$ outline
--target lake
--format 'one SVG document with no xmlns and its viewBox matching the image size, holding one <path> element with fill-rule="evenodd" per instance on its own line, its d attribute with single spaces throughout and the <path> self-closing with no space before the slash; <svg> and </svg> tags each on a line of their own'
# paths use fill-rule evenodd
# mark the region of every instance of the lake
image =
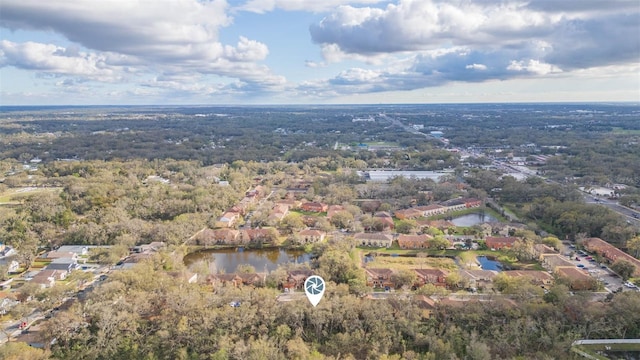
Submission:
<svg viewBox="0 0 640 360">
<path fill-rule="evenodd" d="M 451 221 L 454 225 L 464 227 L 468 227 L 479 224 L 489 222 L 494 222 L 498 221 L 496 218 L 488 214 L 480 213 L 471 213 L 473 214 L 468 214 L 456 217 L 454 217 Z"/>
<path fill-rule="evenodd" d="M 481 268 L 484 270 L 489 270 L 502 271 L 502 264 L 498 261 L 490 259 L 485 256 L 478 256 L 477 259 L 480 264 Z"/>
<path fill-rule="evenodd" d="M 250 265 L 254 267 L 257 272 L 269 272 L 275 270 L 280 264 L 293 263 L 304 263 L 310 261 L 311 255 L 300 250 L 287 250 L 275 248 L 263 249 L 245 249 L 243 250 L 231 248 L 229 249 L 208 249 L 195 252 L 188 254 L 184 257 L 184 262 L 187 267 L 201 260 L 207 260 L 214 263 L 217 271 L 222 271 L 226 273 L 234 273 L 239 265 Z"/>
</svg>

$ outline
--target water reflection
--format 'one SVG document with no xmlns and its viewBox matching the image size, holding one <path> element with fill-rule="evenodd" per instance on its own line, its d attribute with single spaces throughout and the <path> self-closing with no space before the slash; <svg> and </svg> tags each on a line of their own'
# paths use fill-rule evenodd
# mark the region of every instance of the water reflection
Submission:
<svg viewBox="0 0 640 360">
<path fill-rule="evenodd" d="M 238 265 L 250 265 L 254 267 L 257 272 L 271 271 L 275 270 L 280 264 L 293 263 L 304 263 L 310 261 L 311 255 L 299 250 L 288 250 L 273 248 L 271 249 L 244 249 L 241 251 L 234 249 L 209 249 L 187 254 L 184 259 L 185 266 L 189 267 L 199 261 L 209 261 L 215 264 L 216 270 L 228 273 L 236 272 Z"/>
<path fill-rule="evenodd" d="M 474 213 L 472 214 L 468 214 L 456 217 L 451 220 L 454 225 L 463 227 L 467 227 L 488 222 L 494 222 L 499 221 L 494 217 L 485 213 Z"/>
<path fill-rule="evenodd" d="M 485 256 L 478 256 L 477 259 L 480 264 L 481 268 L 484 270 L 489 270 L 502 271 L 502 264 L 498 261 L 489 258 Z"/>
</svg>

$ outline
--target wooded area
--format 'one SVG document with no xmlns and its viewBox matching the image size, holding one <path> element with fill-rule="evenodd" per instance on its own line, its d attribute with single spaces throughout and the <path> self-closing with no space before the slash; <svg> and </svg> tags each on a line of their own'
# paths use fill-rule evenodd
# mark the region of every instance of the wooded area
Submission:
<svg viewBox="0 0 640 360">
<path fill-rule="evenodd" d="M 408 106 L 392 109 L 373 107 L 280 108 L 240 107 L 151 109 L 147 108 L 87 109 L 75 112 L 52 110 L 5 113 L 0 121 L 0 242 L 15 248 L 21 266 L 28 269 L 42 252 L 64 245 L 110 245 L 91 253 L 91 259 L 108 266 L 118 263 L 134 246 L 159 241 L 168 246 L 132 269 L 113 272 L 83 299 L 41 324 L 47 350 L 27 349 L 12 341 L 0 349 L 0 357 L 18 359 L 21 353 L 34 358 L 133 359 L 537 359 L 572 358 L 570 343 L 581 338 L 640 338 L 640 294 L 634 291 L 611 294 L 603 301 L 595 301 L 578 291 L 573 296 L 561 281 L 543 293 L 540 287 L 503 277 L 496 281 L 501 294 L 470 301 L 442 301 L 433 306 L 427 298 L 443 293 L 434 287 L 373 300 L 351 235 L 356 232 L 388 230 L 390 225 L 371 215 L 462 198 L 491 199 L 502 208 L 521 219 L 520 241 L 508 253 L 519 260 L 531 261 L 533 242 L 554 246 L 562 239 L 578 244 L 587 237 L 600 237 L 637 257 L 640 253 L 638 230 L 631 222 L 603 205 L 586 203 L 576 187 L 621 185 L 612 196 L 629 207 L 640 205 L 640 123 L 636 107 L 595 105 L 590 116 L 579 115 L 580 105 L 541 105 L 533 111 L 528 106 Z M 206 281 L 190 283 L 179 278 L 186 270 L 182 258 L 198 231 L 215 227 L 220 217 L 259 184 L 270 195 L 242 210 L 251 211 L 249 227 L 275 229 L 272 245 L 299 246 L 294 233 L 309 226 L 338 236 L 306 248 L 315 257 L 310 266 L 328 282 L 326 297 L 315 309 L 305 301 L 277 301 L 278 287 L 287 272 L 280 268 L 267 276 L 262 286 L 220 287 Z M 278 220 L 268 217 L 277 200 L 321 201 L 344 208 L 330 219 L 315 219 L 300 209 Z M 530 166 L 548 179 L 533 176 L 521 181 L 491 166 L 494 158 L 529 158 L 548 154 L 542 163 Z M 397 177 L 376 184 L 358 175 L 356 171 L 384 169 L 449 171 L 439 180 Z M 26 283 L 22 293 L 34 296 L 44 310 L 67 295 L 59 289 L 30 289 Z M 433 251 L 447 246 L 443 231 L 427 227 Z M 395 233 L 408 234 L 419 228 L 415 220 L 395 220 Z M 392 281 L 400 287 L 416 282 L 414 273 L 398 271 Z M 386 117 L 399 118 L 404 126 L 423 125 L 422 135 L 391 124 Z M 433 130 L 444 131 L 450 143 L 425 135 Z M 28 309 L 22 305 L 8 315 L 21 318 Z M 351 121 L 385 112 L 373 122 Z M 465 233 L 483 233 L 480 227 L 470 227 Z M 70 278 L 69 283 L 81 284 L 88 279 Z M 462 150 L 475 156 L 462 158 Z M 457 286 L 453 275 L 448 281 Z"/>
</svg>

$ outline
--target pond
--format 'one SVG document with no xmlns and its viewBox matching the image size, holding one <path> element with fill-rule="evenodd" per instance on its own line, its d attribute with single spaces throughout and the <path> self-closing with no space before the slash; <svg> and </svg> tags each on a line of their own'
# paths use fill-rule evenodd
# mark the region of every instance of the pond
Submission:
<svg viewBox="0 0 640 360">
<path fill-rule="evenodd" d="M 230 248 L 228 249 L 208 249 L 187 254 L 184 258 L 184 262 L 187 268 L 201 260 L 207 260 L 215 265 L 215 270 L 220 272 L 229 273 L 234 273 L 239 265 L 250 265 L 254 267 L 257 272 L 269 272 L 275 270 L 279 265 L 289 263 L 304 263 L 310 261 L 312 255 L 299 250 L 287 250 L 275 248 L 263 249 L 254 249 Z"/>
<path fill-rule="evenodd" d="M 500 262 L 493 259 L 489 259 L 488 257 L 484 256 L 478 256 L 477 259 L 480 264 L 481 268 L 484 270 L 489 270 L 502 271 L 502 265 Z"/>
<path fill-rule="evenodd" d="M 463 227 L 467 227 L 488 222 L 494 222 L 499 221 L 494 217 L 485 213 L 471 213 L 473 214 L 468 214 L 456 217 L 454 217 L 451 221 L 454 225 Z"/>
</svg>

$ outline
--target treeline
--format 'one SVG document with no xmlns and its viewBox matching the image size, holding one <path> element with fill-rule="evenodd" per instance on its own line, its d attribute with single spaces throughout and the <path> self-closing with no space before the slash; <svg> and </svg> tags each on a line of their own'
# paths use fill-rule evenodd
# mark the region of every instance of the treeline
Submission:
<svg viewBox="0 0 640 360">
<path fill-rule="evenodd" d="M 585 203 L 583 196 L 575 187 L 553 183 L 547 183 L 539 177 L 531 177 L 523 181 L 518 181 L 514 178 L 509 176 L 500 177 L 497 173 L 490 171 L 474 170 L 465 177 L 466 182 L 473 186 L 484 190 L 501 203 L 508 205 L 520 216 L 528 219 L 537 224 L 540 228 L 561 238 L 568 238 L 575 240 L 577 236 L 600 237 L 619 246 L 624 246 L 625 242 L 635 236 L 637 230 L 621 216 L 603 205 Z"/>
<path fill-rule="evenodd" d="M 640 297 L 633 293 L 617 293 L 608 303 L 592 302 L 580 295 L 569 296 L 565 288 L 555 292 L 559 296 L 529 299 L 518 303 L 497 297 L 491 301 L 443 302 L 427 313 L 419 297 L 392 296 L 386 300 L 372 300 L 351 294 L 349 285 L 329 282 L 326 295 L 315 309 L 304 299 L 287 302 L 277 302 L 274 289 L 264 288 L 211 287 L 205 284 L 186 284 L 170 274 L 181 267 L 166 256 L 160 256 L 154 260 L 143 263 L 131 270 L 115 273 L 102 285 L 96 288 L 85 301 L 49 320 L 41 327 L 46 343 L 56 339 L 51 348 L 52 357 L 63 359 L 328 359 L 461 359 L 573 358 L 569 350 L 572 341 L 581 338 L 637 338 L 640 334 Z M 321 266 L 331 266 L 335 262 L 320 257 Z M 230 302 L 239 303 L 240 307 L 230 307 Z M 349 279 L 331 279 L 344 282 Z"/>
<path fill-rule="evenodd" d="M 61 244 L 106 245 L 120 245 L 126 247 L 154 241 L 161 241 L 171 244 L 182 243 L 198 230 L 215 222 L 217 216 L 237 202 L 252 184 L 254 174 L 246 168 L 206 168 L 195 162 L 174 161 L 154 162 L 135 161 L 125 162 L 54 162 L 43 165 L 38 172 L 33 172 L 26 176 L 11 177 L 5 182 L 17 187 L 38 185 L 31 195 L 28 191 L 14 199 L 22 204 L 14 208 L 1 208 L 0 235 L 4 243 L 16 248 L 23 264 L 29 265 L 41 247 L 54 248 Z M 229 182 L 228 186 L 218 185 L 216 178 Z"/>
<path fill-rule="evenodd" d="M 625 247 L 626 241 L 634 237 L 636 233 L 635 228 L 629 224 L 617 214 L 603 206 L 570 201 L 563 202 L 549 197 L 534 200 L 527 215 L 532 219 L 538 222 L 549 231 L 562 237 L 568 237 L 573 240 L 580 236 L 593 237 L 599 237 L 621 247 Z"/>
</svg>

